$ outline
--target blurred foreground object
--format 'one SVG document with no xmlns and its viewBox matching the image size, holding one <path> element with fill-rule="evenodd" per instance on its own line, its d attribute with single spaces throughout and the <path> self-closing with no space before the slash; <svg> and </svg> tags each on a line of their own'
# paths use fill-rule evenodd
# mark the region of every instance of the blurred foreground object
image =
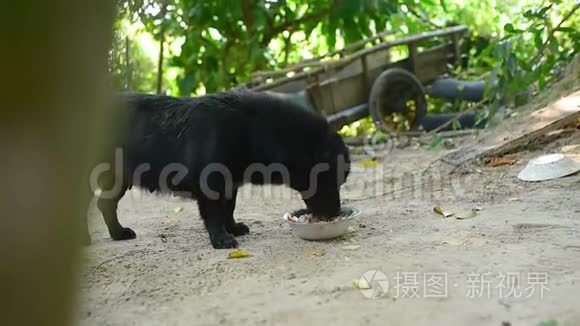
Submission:
<svg viewBox="0 0 580 326">
<path fill-rule="evenodd" d="M 2 294 L 0 313 L 4 325 L 64 325 L 72 323 L 81 237 L 80 224 L 86 213 L 85 201 L 88 197 L 86 175 L 98 144 L 96 135 L 109 108 L 110 95 L 107 78 L 107 52 L 111 41 L 114 10 L 113 1 L 58 0 L 45 2 L 7 2 L 2 10 L 1 31 L 5 48 L 1 55 L 2 84 L 0 90 L 2 100 L 0 122 L 0 173 L 2 184 L 0 199 L 1 216 L 0 221 L 0 290 Z"/>
</svg>

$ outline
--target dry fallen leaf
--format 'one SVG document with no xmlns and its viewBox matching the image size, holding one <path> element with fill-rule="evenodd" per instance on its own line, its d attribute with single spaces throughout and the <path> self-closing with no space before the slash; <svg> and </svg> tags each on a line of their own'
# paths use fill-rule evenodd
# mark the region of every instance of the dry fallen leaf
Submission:
<svg viewBox="0 0 580 326">
<path fill-rule="evenodd" d="M 324 252 L 315 248 L 308 247 L 304 249 L 304 251 L 307 256 L 314 257 L 319 257 L 325 254 L 324 253 Z"/>
<path fill-rule="evenodd" d="M 364 160 L 360 162 L 359 161 L 359 165 L 365 168 L 373 168 L 379 165 L 379 162 L 376 160 Z"/>
<path fill-rule="evenodd" d="M 455 216 L 455 218 L 460 220 L 469 219 L 473 218 L 477 216 L 477 211 L 480 209 L 475 208 L 471 210 L 466 212 L 457 213 Z"/>
<path fill-rule="evenodd" d="M 181 212 L 182 210 L 183 212 L 183 207 L 176 207 L 175 209 L 174 207 L 174 212 L 177 213 Z"/>
<path fill-rule="evenodd" d="M 353 286 L 358 289 L 369 289 L 371 288 L 367 281 L 363 279 L 358 279 L 352 281 Z"/>
<path fill-rule="evenodd" d="M 248 252 L 243 250 L 237 249 L 235 250 L 234 250 L 229 253 L 227 258 L 230 259 L 235 259 L 251 257 L 252 255 Z"/>
<path fill-rule="evenodd" d="M 506 165 L 511 165 L 515 163 L 516 161 L 515 159 L 511 159 L 502 157 L 498 157 L 496 158 L 492 158 L 490 162 L 489 161 L 488 166 L 492 167 L 496 167 Z"/>
<path fill-rule="evenodd" d="M 454 213 L 444 211 L 441 207 L 441 206 L 438 205 L 433 208 L 434 212 L 446 218 L 454 215 Z"/>
</svg>

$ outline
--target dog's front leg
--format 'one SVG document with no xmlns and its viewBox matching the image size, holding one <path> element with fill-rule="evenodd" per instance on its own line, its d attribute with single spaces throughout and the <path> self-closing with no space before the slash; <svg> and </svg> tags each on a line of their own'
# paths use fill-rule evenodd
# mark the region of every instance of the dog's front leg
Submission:
<svg viewBox="0 0 580 326">
<path fill-rule="evenodd" d="M 198 199 L 198 203 L 200 214 L 204 222 L 206 228 L 209 234 L 210 241 L 215 249 L 220 249 L 235 248 L 238 244 L 234 236 L 228 232 L 226 228 L 229 216 L 225 200 L 222 198 L 215 200 L 204 197 Z"/>
<path fill-rule="evenodd" d="M 227 214 L 226 219 L 226 231 L 235 236 L 241 236 L 249 233 L 250 231 L 249 227 L 243 223 L 239 222 L 239 223 L 235 222 L 234 213 L 236 204 L 237 192 L 237 188 L 233 190 L 231 198 L 227 198 L 225 203 L 226 207 Z"/>
</svg>

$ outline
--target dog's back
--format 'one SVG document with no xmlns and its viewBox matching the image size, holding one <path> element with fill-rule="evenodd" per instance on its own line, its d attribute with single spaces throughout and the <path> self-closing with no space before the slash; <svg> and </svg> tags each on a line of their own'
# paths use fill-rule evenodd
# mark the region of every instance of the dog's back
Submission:
<svg viewBox="0 0 580 326">
<path fill-rule="evenodd" d="M 266 164 L 286 162 L 292 157 L 300 158 L 314 150 L 318 139 L 322 138 L 327 131 L 326 120 L 282 99 L 266 94 L 242 90 L 218 93 L 206 96 L 193 98 L 177 98 L 165 96 L 138 94 L 127 94 L 122 96 L 126 115 L 124 125 L 115 145 L 122 150 L 124 166 L 124 179 L 128 186 L 138 185 L 151 191 L 160 190 L 160 180 L 169 177 L 162 175 L 168 166 L 182 166 L 187 168 L 187 177 L 175 186 L 176 190 L 197 192 L 195 185 L 204 167 L 212 163 L 220 163 L 228 168 L 238 183 L 242 183 L 243 170 L 251 163 L 261 163 Z"/>
</svg>

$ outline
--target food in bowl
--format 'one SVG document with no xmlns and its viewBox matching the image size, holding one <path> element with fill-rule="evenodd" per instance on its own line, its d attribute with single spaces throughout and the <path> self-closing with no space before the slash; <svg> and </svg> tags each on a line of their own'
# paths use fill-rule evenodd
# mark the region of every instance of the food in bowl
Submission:
<svg viewBox="0 0 580 326">
<path fill-rule="evenodd" d="M 339 215 L 329 220 L 321 220 L 314 217 L 306 209 L 284 214 L 283 219 L 286 220 L 296 235 L 307 240 L 325 240 L 335 238 L 345 234 L 348 232 L 348 228 L 354 222 L 354 218 L 360 214 L 359 210 L 355 208 L 350 208 L 344 207 Z"/>
<path fill-rule="evenodd" d="M 327 223 L 332 221 L 337 220 L 343 219 L 349 216 L 351 212 L 351 209 L 343 209 L 338 216 L 330 217 L 324 217 L 314 216 L 306 210 L 300 210 L 290 213 L 286 213 L 283 218 L 289 222 L 308 223 Z"/>
</svg>

